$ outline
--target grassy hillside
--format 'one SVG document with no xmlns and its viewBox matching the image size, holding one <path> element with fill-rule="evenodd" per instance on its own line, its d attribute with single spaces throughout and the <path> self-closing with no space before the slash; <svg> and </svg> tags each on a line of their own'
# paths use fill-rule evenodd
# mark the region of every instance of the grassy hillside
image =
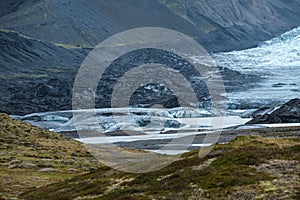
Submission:
<svg viewBox="0 0 300 200">
<path fill-rule="evenodd" d="M 300 155 L 300 138 L 265 138 L 257 136 L 244 136 L 236 139 L 228 144 L 216 145 L 213 150 L 207 157 L 200 159 L 197 151 L 184 154 L 181 158 L 167 167 L 157 171 L 144 174 L 132 174 L 116 171 L 107 167 L 103 167 L 89 174 L 81 175 L 71 179 L 27 192 L 20 196 L 25 199 L 53 199 L 57 198 L 62 199 L 300 199 L 299 167 Z"/>
<path fill-rule="evenodd" d="M 0 199 L 15 197 L 29 189 L 36 188 L 49 184 L 65 180 L 74 176 L 97 168 L 98 164 L 95 160 L 80 143 L 74 140 L 65 138 L 57 134 L 37 128 L 28 124 L 17 121 L 4 114 L 0 114 Z"/>
<path fill-rule="evenodd" d="M 290 134 L 290 130 L 279 129 L 280 134 L 276 134 L 276 139 L 270 132 L 262 133 L 266 137 L 256 136 L 241 136 L 227 144 L 217 144 L 206 158 L 199 158 L 199 151 L 193 151 L 185 154 L 169 166 L 157 171 L 141 174 L 134 174 L 117 171 L 99 164 L 86 150 L 83 145 L 75 141 L 15 120 L 4 114 L 0 114 L 0 199 L 9 199 L 17 197 L 21 199 L 299 199 L 300 195 L 300 171 L 299 167 L 300 155 L 300 137 L 286 137 L 289 136 L 297 136 L 295 130 Z"/>
</svg>

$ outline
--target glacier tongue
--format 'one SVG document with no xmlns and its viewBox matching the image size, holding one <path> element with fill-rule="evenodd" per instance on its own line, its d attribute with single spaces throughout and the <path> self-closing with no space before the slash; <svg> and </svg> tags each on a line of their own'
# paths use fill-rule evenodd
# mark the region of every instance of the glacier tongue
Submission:
<svg viewBox="0 0 300 200">
<path fill-rule="evenodd" d="M 242 92 L 234 92 L 228 94 L 229 103 L 234 109 L 234 106 L 238 107 L 243 103 L 245 108 L 258 107 L 264 105 L 282 103 L 293 98 L 299 98 L 300 94 L 300 27 L 298 27 L 277 37 L 265 42 L 261 43 L 258 47 L 240 51 L 217 53 L 212 55 L 218 65 L 242 72 L 243 73 L 258 74 L 265 78 L 262 82 L 260 82 L 258 87 Z"/>
</svg>

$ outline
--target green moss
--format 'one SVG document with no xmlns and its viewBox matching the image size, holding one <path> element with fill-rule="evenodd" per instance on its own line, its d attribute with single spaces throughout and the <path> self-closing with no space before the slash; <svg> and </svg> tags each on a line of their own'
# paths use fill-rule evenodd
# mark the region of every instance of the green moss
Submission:
<svg viewBox="0 0 300 200">
<path fill-rule="evenodd" d="M 22 73 L 18 73 L 16 74 L 10 74 L 0 75 L 0 79 L 12 79 L 16 78 L 27 79 L 36 79 L 48 77 L 48 75 L 46 74 L 38 74 Z"/>
<path fill-rule="evenodd" d="M 15 31 L 2 28 L 0 28 L 1 33 L 2 32 L 9 33 L 17 33 Z"/>
<path fill-rule="evenodd" d="M 257 183 L 260 181 L 270 180 L 272 179 L 267 173 L 261 172 L 256 171 L 255 169 L 248 166 L 242 165 L 238 166 L 223 166 L 217 167 L 211 166 L 200 172 L 201 175 L 198 180 L 198 183 L 201 188 L 208 189 L 217 189 L 229 190 L 233 187 L 238 186 L 250 185 L 251 184 Z"/>
<path fill-rule="evenodd" d="M 66 49 L 71 49 L 82 48 L 82 46 L 80 45 L 69 44 L 57 43 L 53 43 L 57 46 L 62 47 Z"/>
<path fill-rule="evenodd" d="M 11 79 L 12 79 L 12 77 L 8 75 L 2 74 L 4 75 L 0 75 L 0 79 L 8 79 L 6 80 Z"/>
<path fill-rule="evenodd" d="M 3 28 L 0 27 L 0 31 L 2 32 L 9 33 L 13 33 L 17 34 L 21 37 L 28 39 L 34 40 L 38 40 L 31 37 L 27 36 L 26 36 L 20 33 L 13 30 L 11 30 Z"/>
<path fill-rule="evenodd" d="M 262 187 L 265 192 L 269 192 L 276 191 L 279 189 L 277 187 L 273 185 L 271 181 L 263 181 L 259 183 L 259 186 Z"/>
<path fill-rule="evenodd" d="M 300 151 L 300 144 L 296 144 L 298 145 L 294 145 L 288 148 L 289 150 L 295 153 L 299 153 Z"/>
<path fill-rule="evenodd" d="M 217 30 L 218 29 L 214 26 L 210 24 L 206 23 L 205 23 L 200 26 L 198 26 L 198 29 L 202 31 L 203 33 L 208 34 L 213 31 Z"/>
<path fill-rule="evenodd" d="M 253 149 L 249 149 L 245 150 L 245 148 L 242 152 L 238 150 L 235 150 L 229 153 L 226 153 L 221 156 L 217 159 L 212 162 L 211 165 L 214 166 L 229 166 L 227 167 L 238 165 L 257 165 L 261 163 L 262 161 L 258 154 L 253 154 Z"/>
<path fill-rule="evenodd" d="M 181 16 L 184 15 L 186 15 L 186 11 L 184 6 L 180 0 L 160 0 L 160 1 L 162 4 L 167 6 L 168 7 L 176 13 Z"/>
<path fill-rule="evenodd" d="M 183 1 L 179 0 L 160 0 L 161 3 L 166 6 L 172 10 L 180 16 L 184 18 L 190 22 L 190 23 L 194 24 L 196 28 L 197 28 L 204 33 L 207 34 L 217 29 L 218 28 L 208 22 L 200 18 L 194 21 L 195 20 L 191 19 L 187 16 L 187 12 Z"/>
<path fill-rule="evenodd" d="M 46 74 L 35 74 L 21 73 L 17 73 L 19 74 L 15 74 L 15 78 L 19 78 L 32 79 L 36 79 L 48 77 L 48 75 Z"/>
</svg>

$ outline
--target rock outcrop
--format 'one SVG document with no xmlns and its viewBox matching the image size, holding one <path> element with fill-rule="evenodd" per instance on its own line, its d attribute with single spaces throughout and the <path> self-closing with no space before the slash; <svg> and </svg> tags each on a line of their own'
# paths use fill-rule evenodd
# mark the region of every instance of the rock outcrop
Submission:
<svg viewBox="0 0 300 200">
<path fill-rule="evenodd" d="M 300 123 L 300 99 L 294 99 L 290 101 L 279 107 L 274 108 L 270 109 L 262 109 L 255 112 L 253 120 L 247 123 L 250 124 L 262 124 L 283 123 Z"/>
</svg>

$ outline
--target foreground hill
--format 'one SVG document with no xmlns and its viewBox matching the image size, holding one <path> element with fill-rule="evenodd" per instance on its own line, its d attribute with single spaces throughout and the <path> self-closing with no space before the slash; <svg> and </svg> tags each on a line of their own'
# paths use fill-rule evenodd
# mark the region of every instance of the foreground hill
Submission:
<svg viewBox="0 0 300 200">
<path fill-rule="evenodd" d="M 86 47 L 94 46 L 110 36 L 119 32 L 133 28 L 151 26 L 163 27 L 177 30 L 196 38 L 210 51 L 226 51 L 252 47 L 263 41 L 273 37 L 293 28 L 300 25 L 300 1 L 273 0 L 251 1 L 244 1 L 230 0 L 226 1 L 218 0 L 199 0 L 195 1 L 187 0 L 107 0 L 91 0 L 87 1 L 81 0 L 62 0 L 36 1 L 32 0 L 10 1 L 1 0 L 0 17 L 0 26 L 37 39 L 66 44 L 71 47 L 77 47 L 81 46 Z"/>
<path fill-rule="evenodd" d="M 117 171 L 107 167 L 103 167 L 89 174 L 78 176 L 72 179 L 33 190 L 24 193 L 20 197 L 26 199 L 53 199 L 57 198 L 62 199 L 299 199 L 300 195 L 299 169 L 300 153 L 300 138 L 265 138 L 258 136 L 245 136 L 239 137 L 226 145 L 216 145 L 211 153 L 207 157 L 200 159 L 197 151 L 184 154 L 180 159 L 166 167 L 158 171 L 141 174 L 131 174 Z M 288 132 L 282 131 L 283 135 Z"/>
<path fill-rule="evenodd" d="M 187 153 L 170 165 L 158 171 L 141 174 L 131 174 L 114 170 L 98 163 L 86 150 L 81 144 L 74 140 L 65 138 L 55 133 L 43 130 L 13 119 L 6 115 L 0 113 L 0 199 L 9 199 L 17 197 L 21 199 L 146 199 L 188 199 L 284 199 L 299 199 L 300 184 L 299 179 L 300 144 L 299 131 L 294 127 L 292 132 L 290 128 L 274 129 L 274 134 L 268 130 L 244 130 L 242 134 L 256 133 L 262 136 L 247 136 L 239 137 L 227 144 L 216 145 L 206 158 L 200 158 L 197 150 Z M 93 170 L 88 175 L 82 173 Z M 241 131 L 237 131 L 238 136 Z"/>
<path fill-rule="evenodd" d="M 52 183 L 58 182 L 90 170 L 96 168 L 98 164 L 94 159 L 87 151 L 82 144 L 74 140 L 65 138 L 57 134 L 37 128 L 31 125 L 15 120 L 4 114 L 0 114 L 0 199 L 10 198 L 15 197 L 19 194 L 29 189 L 43 186 Z"/>
</svg>

